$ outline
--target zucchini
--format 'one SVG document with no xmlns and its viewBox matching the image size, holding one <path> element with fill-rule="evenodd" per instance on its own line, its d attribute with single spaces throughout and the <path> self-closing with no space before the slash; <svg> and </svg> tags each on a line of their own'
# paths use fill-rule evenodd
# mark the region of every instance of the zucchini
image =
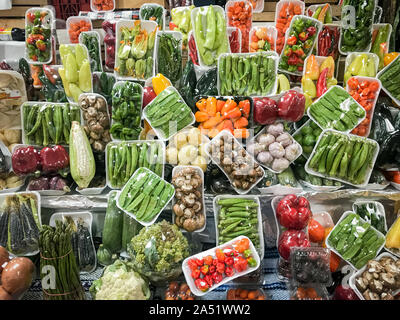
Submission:
<svg viewBox="0 0 400 320">
<path fill-rule="evenodd" d="M 70 169 L 72 177 L 77 184 L 81 188 L 87 188 L 95 175 L 96 169 L 95 161 L 91 146 L 88 139 L 86 134 L 82 126 L 77 121 L 73 121 L 71 127 L 69 143 L 70 163 Z"/>
<path fill-rule="evenodd" d="M 115 253 L 120 251 L 122 247 L 122 235 L 123 221 L 124 215 L 122 211 L 117 208 L 116 203 L 116 194 L 115 192 L 110 195 L 108 202 L 104 224 L 102 238 L 103 245 L 112 253 Z"/>
<path fill-rule="evenodd" d="M 122 241 L 122 250 L 125 251 L 127 250 L 127 246 L 130 242 L 133 237 L 137 235 L 142 228 L 142 225 L 139 223 L 133 218 L 126 214 L 124 214 L 123 217 Z"/>
</svg>

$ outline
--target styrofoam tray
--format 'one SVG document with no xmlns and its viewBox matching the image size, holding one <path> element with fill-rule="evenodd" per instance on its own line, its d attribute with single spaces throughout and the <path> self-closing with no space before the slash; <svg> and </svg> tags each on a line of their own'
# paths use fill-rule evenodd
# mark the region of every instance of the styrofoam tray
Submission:
<svg viewBox="0 0 400 320">
<path fill-rule="evenodd" d="M 135 82 L 133 83 L 137 86 L 139 86 L 141 98 L 140 107 L 140 115 L 142 119 L 143 117 L 143 107 L 142 109 L 143 101 L 143 88 L 139 83 Z M 128 81 L 116 81 L 114 84 L 112 91 L 113 92 L 116 88 L 121 87 L 126 83 L 130 82 Z M 122 141 L 121 139 L 117 139 L 112 136 L 114 135 L 110 133 L 111 139 L 113 141 Z M 111 128 L 114 122 L 112 115 L 111 113 L 110 118 L 111 119 L 110 128 Z M 117 107 L 112 100 L 112 109 Z M 115 72 L 114 75 L 115 77 Z"/>
<path fill-rule="evenodd" d="M 348 54 L 345 60 L 345 72 L 346 72 L 351 63 L 355 60 L 356 57 L 362 54 L 364 54 L 368 56 L 368 58 L 374 59 L 375 69 L 375 73 L 379 72 L 378 71 L 379 65 L 379 58 L 376 54 L 368 52 L 353 52 L 349 54 Z"/>
<path fill-rule="evenodd" d="M 210 148 L 214 141 L 218 141 L 220 139 L 225 139 L 222 137 L 227 136 L 231 139 L 241 148 L 246 151 L 246 154 L 252 158 L 255 164 L 256 163 L 257 163 L 255 159 L 248 153 L 236 138 L 232 135 L 230 131 L 224 130 L 223 130 L 217 134 L 208 144 L 205 149 L 208 156 L 218 167 L 225 175 L 231 183 L 232 187 L 238 194 L 243 195 L 248 193 L 249 192 L 264 178 L 265 174 L 264 169 L 263 171 L 263 175 L 256 181 L 246 190 L 239 189 L 233 186 L 233 181 L 231 177 L 225 171 L 220 165 L 218 159 L 218 162 L 214 161 L 210 154 L 208 149 Z"/>
<path fill-rule="evenodd" d="M 302 148 L 300 144 L 293 138 L 293 136 L 288 133 L 288 132 L 284 130 L 283 133 L 285 133 L 289 134 L 293 144 L 297 145 L 298 149 L 298 152 L 296 158 L 292 161 L 289 162 L 289 167 L 301 154 L 302 156 Z M 260 135 L 265 133 L 270 125 L 266 125 L 258 134 L 251 139 L 249 141 L 247 145 L 248 147 L 250 144 L 257 143 L 256 140 Z M 278 171 L 273 170 L 271 167 L 261 163 L 257 159 L 254 155 L 250 154 L 254 157 L 255 161 L 259 163 L 262 167 L 266 168 L 272 172 L 278 174 L 282 172 L 288 168 Z M 276 124 L 277 122 L 273 123 Z M 247 152 L 247 147 L 246 150 Z"/>
<path fill-rule="evenodd" d="M 260 258 L 251 240 L 244 236 L 240 236 L 228 242 L 210 249 L 189 257 L 184 260 L 182 264 L 182 269 L 187 283 L 189 287 L 193 294 L 197 296 L 202 296 L 206 294 L 224 284 L 232 280 L 250 273 L 258 269 L 260 265 Z M 212 286 L 210 289 L 205 292 L 202 291 L 197 288 L 191 275 L 191 270 L 188 264 L 188 260 L 195 258 L 201 259 L 209 255 L 215 257 L 215 253 L 216 249 L 223 249 L 231 246 L 239 240 L 245 238 L 249 240 L 250 248 L 252 255 L 256 262 L 256 267 L 248 267 L 245 271 L 239 272 L 235 272 L 232 277 L 227 277 L 217 284 Z"/>
<path fill-rule="evenodd" d="M 103 72 L 103 67 L 101 53 L 102 52 L 100 42 L 100 36 L 98 32 L 96 31 L 84 31 L 86 32 L 81 32 L 79 35 L 78 40 L 80 44 L 84 45 L 83 42 L 83 34 L 93 35 L 96 37 L 98 45 L 98 52 L 100 64 L 99 64 L 101 71 L 97 71 L 91 70 L 93 75 L 94 72 Z M 88 52 L 89 57 L 89 61 L 91 61 L 92 60 Z"/>
<path fill-rule="evenodd" d="M 292 72 L 282 69 L 279 69 L 279 63 L 281 59 L 284 54 L 285 48 L 287 44 L 288 37 L 292 29 L 294 22 L 299 19 L 304 20 L 308 20 L 312 21 L 316 28 L 316 35 L 314 39 L 313 44 L 306 56 L 307 57 L 311 55 L 313 51 L 313 49 L 318 41 L 318 35 L 322 28 L 322 23 L 319 21 L 313 18 L 303 15 L 295 15 L 291 21 L 290 25 L 285 35 L 285 40 L 283 48 L 281 53 L 280 56 L 278 64 L 278 70 L 281 72 L 288 74 L 297 76 L 301 76 L 303 74 L 300 71 Z M 305 62 L 304 60 L 303 69 L 304 71 Z"/>
<path fill-rule="evenodd" d="M 261 55 L 269 57 L 275 60 L 275 82 L 271 90 L 266 96 L 273 95 L 275 95 L 277 91 L 278 83 L 278 79 L 277 75 L 278 71 L 278 54 L 274 51 L 260 51 L 262 52 L 246 53 L 231 53 L 221 54 L 218 59 L 217 65 L 218 69 L 217 74 L 217 84 L 218 94 L 221 95 L 220 84 L 220 78 L 219 74 L 220 64 L 221 58 L 226 56 L 245 57 L 251 57 Z M 253 94 L 248 95 L 252 97 L 257 96 L 258 95 L 253 93 Z"/>
<path fill-rule="evenodd" d="M 176 31 L 158 31 L 156 35 L 155 44 L 155 45 L 154 49 L 156 53 L 155 68 L 155 74 L 158 74 L 159 72 L 158 67 L 158 63 L 159 57 L 158 59 L 159 51 L 160 36 L 163 34 L 169 34 L 173 36 L 173 38 L 174 38 L 180 42 L 180 46 L 181 58 L 182 56 L 182 41 L 183 37 L 182 32 Z M 179 82 L 179 81 L 180 80 L 176 81 Z M 182 66 L 181 69 L 182 71 Z"/>
<path fill-rule="evenodd" d="M 394 59 L 390 64 L 385 67 L 380 71 L 378 73 L 376 76 L 376 78 L 380 80 L 380 76 L 391 67 L 394 62 L 400 60 L 400 55 Z M 400 100 L 395 98 L 385 87 L 383 83 L 381 88 L 399 107 L 400 105 Z"/>
<path fill-rule="evenodd" d="M 149 6 L 154 7 L 161 7 L 163 10 L 162 18 L 162 22 L 161 29 L 164 30 L 165 30 L 166 26 L 165 27 L 166 21 L 166 9 L 162 6 L 156 3 L 143 3 L 140 8 L 139 13 L 139 20 L 145 21 L 149 21 L 150 20 L 145 20 L 142 15 L 143 11 L 143 7 Z"/>
<path fill-rule="evenodd" d="M 364 116 L 362 118 L 358 118 L 358 123 L 353 127 L 342 132 L 340 131 L 342 133 L 349 133 L 361 123 L 366 117 L 366 112 L 364 108 L 343 88 L 337 85 L 330 87 L 323 95 L 322 95 L 311 104 L 307 110 L 307 116 L 313 121 L 323 130 L 331 129 L 336 131 L 338 131 L 334 129 L 329 127 L 326 128 L 322 127 L 320 123 L 311 115 L 311 111 L 310 111 L 313 105 L 317 103 L 326 96 L 328 96 L 328 95 L 333 88 L 338 88 L 343 91 L 345 91 L 348 95 L 349 97 L 341 103 L 341 105 L 350 99 L 354 101 L 364 112 Z M 342 114 L 348 110 L 344 110 L 339 106 L 341 110 Z"/>
<path fill-rule="evenodd" d="M 341 222 L 344 218 L 346 218 L 349 214 L 353 214 L 353 212 L 351 211 L 347 211 L 343 213 L 341 217 L 335 225 L 327 237 L 325 242 L 327 247 L 328 248 L 333 252 L 335 253 L 345 261 L 352 267 L 356 270 L 358 270 L 353 264 L 343 258 L 341 254 L 333 247 L 329 244 L 329 239 L 331 235 L 335 229 Z M 378 237 L 385 238 L 385 237 L 382 233 L 377 230 L 372 226 L 370 228 L 375 232 Z M 381 247 L 376 251 L 376 255 L 380 254 L 379 253 L 383 248 L 385 244 L 384 242 Z M 359 217 L 361 222 L 365 224 L 366 221 L 360 217 Z"/>
<path fill-rule="evenodd" d="M 64 217 L 70 216 L 77 225 L 77 222 L 80 217 L 84 222 L 85 227 L 88 228 L 89 232 L 90 232 L 92 248 L 95 259 L 95 261 L 94 265 L 92 269 L 88 271 L 81 271 L 80 273 L 84 274 L 92 272 L 96 269 L 97 263 L 97 257 L 95 248 L 92 235 L 92 225 L 93 217 L 91 212 L 87 211 L 81 211 L 79 212 L 57 212 L 52 215 L 50 219 L 49 225 L 52 227 L 56 227 L 56 221 L 64 221 Z"/>
<path fill-rule="evenodd" d="M 50 53 L 49 58 L 48 60 L 43 62 L 35 61 L 29 58 L 27 47 L 25 44 L 25 57 L 28 63 L 37 65 L 50 64 L 53 59 L 53 46 L 54 44 L 52 40 L 51 36 L 53 29 L 54 20 L 53 11 L 48 8 L 44 7 L 33 7 L 28 9 L 25 13 L 25 30 L 27 26 L 30 25 L 34 25 L 27 21 L 27 14 L 31 12 L 38 11 L 46 11 L 48 14 L 49 19 L 43 24 L 47 24 L 47 29 L 50 29 L 50 40 L 49 38 L 50 48 L 49 47 Z M 29 36 L 26 31 L 25 32 L 25 43 L 26 41 L 28 36 Z"/>
<path fill-rule="evenodd" d="M 384 249 L 387 251 L 391 253 L 397 257 L 400 258 L 400 248 L 394 248 L 397 250 L 393 250 L 393 248 L 387 248 L 386 246 L 386 242 L 385 240 Z M 400 217 L 398 217 L 393 223 L 389 229 L 388 232 L 389 233 L 391 229 L 397 220 L 400 219 Z"/>
<path fill-rule="evenodd" d="M 379 89 L 376 91 L 375 98 L 373 101 L 371 110 L 369 111 L 371 116 L 371 120 L 369 124 L 367 133 L 366 133 L 365 137 L 368 137 L 371 129 L 372 123 L 372 117 L 374 113 L 375 107 L 380 93 L 382 86 L 382 85 L 379 79 L 375 78 L 366 77 L 358 76 L 353 76 L 350 78 L 355 78 L 360 81 L 359 82 L 363 81 L 376 82 L 379 84 Z M 346 85 L 346 91 L 349 92 L 350 92 L 350 90 L 347 82 Z"/>
<path fill-rule="evenodd" d="M 9 196 L 20 195 L 28 195 L 30 194 L 35 196 L 36 197 L 36 201 L 37 217 L 39 225 L 38 226 L 39 230 L 40 230 L 42 226 L 41 211 L 41 197 L 39 193 L 35 191 L 24 191 L 20 192 L 13 192 L 1 193 L 0 196 L 0 203 L 4 202 L 5 197 Z M 39 253 L 39 247 L 38 249 L 34 251 L 21 254 L 15 254 L 10 252 L 10 254 L 12 254 L 15 256 L 33 256 Z M 36 223 L 36 219 L 34 219 L 35 221 Z"/>
<path fill-rule="evenodd" d="M 248 195 L 240 195 L 242 196 L 234 195 L 217 195 L 213 200 L 214 219 L 215 223 L 216 239 L 216 245 L 219 246 L 219 229 L 218 229 L 220 209 L 218 203 L 219 199 L 233 199 L 231 198 L 238 199 L 236 198 L 254 200 L 258 204 L 257 211 L 258 226 L 257 226 L 259 236 L 260 246 L 259 250 L 260 260 L 263 260 L 264 256 L 265 247 L 264 240 L 263 227 L 263 223 L 261 211 L 261 206 L 260 201 L 258 196 Z"/>
<path fill-rule="evenodd" d="M 242 52 L 241 51 L 242 35 L 242 33 L 240 29 L 236 27 L 232 27 L 228 26 L 227 28 L 228 40 L 230 39 L 231 34 L 235 31 L 239 32 L 238 33 L 239 52 L 238 53 Z M 230 48 L 230 44 L 229 42 L 229 46 Z M 232 50 L 231 52 L 233 53 Z M 191 30 L 190 32 L 192 32 Z"/>
<path fill-rule="evenodd" d="M 198 14 L 202 14 L 203 30 L 204 35 L 206 35 L 207 26 L 206 23 L 206 14 L 208 6 L 204 6 L 202 7 L 196 7 L 192 9 L 191 13 L 191 17 L 192 31 L 196 30 L 195 25 L 196 19 L 196 15 Z M 202 60 L 197 43 L 196 37 L 196 33 L 192 32 L 196 45 L 196 47 L 199 65 L 204 68 L 209 69 L 215 67 L 215 64 L 209 66 L 205 64 Z M 227 22 L 224 9 L 220 6 L 216 5 L 211 6 L 214 8 L 214 12 L 219 11 L 223 16 L 226 22 L 226 26 L 228 26 L 228 22 Z M 226 37 L 228 52 L 226 53 L 230 53 L 230 48 L 228 34 L 226 31 Z M 219 59 L 217 59 L 216 64 L 218 64 Z"/>
<path fill-rule="evenodd" d="M 258 29 L 262 28 L 266 28 L 268 36 L 272 38 L 273 42 L 272 46 L 271 44 L 271 50 L 269 51 L 276 51 L 276 44 L 277 34 L 277 30 L 275 26 L 267 25 L 259 25 L 257 26 L 253 26 L 250 31 L 249 34 L 249 51 L 250 53 L 254 53 L 255 52 L 251 52 L 251 39 L 253 35 Z"/>
<path fill-rule="evenodd" d="M 120 48 L 121 30 L 122 27 L 127 27 L 129 28 L 134 27 L 134 21 L 136 20 L 118 19 L 116 25 L 116 34 L 115 39 L 116 37 L 115 50 L 115 68 L 120 64 L 118 56 L 119 48 Z M 153 21 L 141 20 L 140 22 L 141 28 L 146 30 L 149 34 L 154 31 L 157 27 L 157 23 Z M 114 74 L 117 80 L 125 80 L 144 81 L 145 79 L 138 78 L 130 76 L 123 76 L 119 74 L 115 69 Z M 153 60 L 153 69 L 151 77 L 155 75 L 155 71 L 156 51 L 154 46 L 153 48 L 153 52 L 152 56 Z M 157 31 L 155 35 L 155 40 L 157 37 Z"/>
<path fill-rule="evenodd" d="M 357 30 L 354 28 L 344 28 L 347 27 L 344 23 L 345 21 L 349 21 L 343 17 L 345 12 L 347 11 L 343 10 L 346 7 L 343 7 L 341 13 L 341 22 L 342 20 L 340 31 L 340 35 L 339 40 L 338 49 L 341 55 L 347 55 L 352 52 L 345 52 L 341 50 L 342 37 L 344 33 L 345 29 L 352 29 L 355 31 Z M 375 0 L 374 3 L 374 8 L 372 12 L 371 20 L 370 33 L 372 37 L 372 32 L 373 26 L 372 22 L 374 21 L 375 10 L 376 4 L 377 6 L 377 1 Z M 372 45 L 372 41 L 369 41 L 369 45 L 363 50 L 358 52 L 369 52 L 371 49 Z M 356 25 L 357 18 L 357 14 L 354 15 L 356 16 L 350 18 L 353 18 L 348 20 L 354 21 L 354 25 Z M 365 11 L 363 10 L 362 14 L 363 18 L 367 19 L 370 18 L 365 16 Z M 353 14 L 349 11 L 346 15 L 346 16 L 350 16 Z M 353 5 L 348 7 L 350 7 L 354 9 Z"/>
<path fill-rule="evenodd" d="M 152 175 L 156 176 L 159 180 L 163 180 L 165 184 L 166 185 L 170 185 L 171 187 L 174 191 L 170 198 L 167 200 L 163 208 L 154 217 L 150 222 L 144 222 L 137 219 L 135 215 L 128 211 L 122 208 L 119 204 L 119 199 L 124 190 L 129 183 L 130 180 L 135 180 L 137 175 L 139 174 L 138 171 L 141 168 L 138 168 L 125 185 L 122 189 L 120 193 L 118 193 L 116 200 L 116 204 L 119 209 L 127 214 L 131 217 L 133 218 L 142 225 L 146 227 L 147 227 L 153 224 L 157 219 L 162 212 L 167 206 L 175 196 L 175 189 L 172 184 L 171 184 L 151 171 L 147 168 L 142 167 L 141 169 L 145 171 L 147 175 Z"/>
<path fill-rule="evenodd" d="M 305 171 L 310 174 L 329 179 L 339 181 L 345 184 L 351 185 L 357 187 L 363 187 L 367 185 L 369 181 L 375 162 L 379 153 L 379 144 L 374 140 L 350 134 L 345 134 L 345 133 L 330 129 L 325 129 L 321 134 L 317 141 L 312 153 L 311 154 L 305 165 Z M 313 157 L 317 150 L 321 139 L 327 131 L 331 131 L 341 135 L 347 136 L 351 139 L 364 139 L 369 142 L 375 144 L 376 148 L 375 149 L 375 153 L 372 158 L 371 165 L 368 169 L 365 178 L 365 182 L 362 184 L 356 185 L 342 179 L 334 177 L 329 176 L 325 174 L 322 174 L 308 167 L 309 163 Z"/>
<path fill-rule="evenodd" d="M 383 216 L 384 222 L 384 226 L 386 233 L 387 231 L 387 227 L 386 214 L 384 206 L 378 201 L 366 200 L 357 200 L 357 201 L 353 203 L 352 208 L 353 212 L 356 213 L 357 213 L 356 208 L 360 205 L 371 203 L 375 205 L 377 209 L 377 215 Z"/>
<path fill-rule="evenodd" d="M 322 64 L 328 57 L 314 55 L 318 64 L 318 68 L 320 69 L 320 67 Z M 305 77 L 306 71 L 306 67 L 310 56 L 307 57 L 304 62 L 304 68 L 302 73 L 302 77 Z M 337 77 L 338 72 L 339 68 L 339 61 L 335 61 L 335 67 L 334 76 L 333 78 Z M 316 86 L 316 84 L 317 80 L 312 80 Z M 301 87 L 303 91 L 303 84 L 301 84 Z M 316 100 L 316 98 L 312 99 L 315 100 Z M 318 44 L 318 41 L 317 42 Z M 318 49 L 317 50 L 318 52 Z"/>
<path fill-rule="evenodd" d="M 148 107 L 153 104 L 157 97 L 156 97 L 143 109 L 142 114 L 142 118 L 144 118 L 150 125 L 153 129 L 157 136 L 159 140 L 166 141 L 173 136 L 177 132 L 171 133 L 167 136 L 166 137 L 164 133 L 162 130 L 153 127 L 151 122 L 147 117 L 147 116 L 146 112 Z M 175 92 L 181 101 L 185 104 L 186 108 L 190 108 L 180 94 L 176 88 L 172 86 L 167 87 L 163 90 L 171 90 Z M 192 121 L 188 125 L 181 129 L 182 130 L 189 126 L 193 125 L 195 122 L 195 117 L 192 111 L 190 111 L 190 114 L 192 118 Z"/>
<path fill-rule="evenodd" d="M 111 12 L 115 10 L 115 0 L 113 0 L 113 6 L 112 10 L 103 11 L 105 10 L 100 11 L 96 9 L 96 7 L 93 2 L 95 2 L 95 0 L 91 0 L 90 3 L 91 12 L 92 11 L 98 13 L 103 12 L 101 13 L 106 12 Z"/>
<path fill-rule="evenodd" d="M 367 265 L 365 265 L 365 266 L 356 272 L 352 274 L 349 280 L 349 284 L 359 298 L 361 300 L 365 300 L 364 296 L 362 294 L 358 289 L 355 282 L 356 278 L 360 276 L 366 271 Z M 389 253 L 385 252 L 383 252 L 375 258 L 372 260 L 379 261 L 381 258 L 386 257 L 390 257 L 394 259 L 397 262 L 398 258 Z M 393 296 L 397 295 L 400 291 L 400 289 L 393 291 L 392 294 Z"/>
<path fill-rule="evenodd" d="M 69 36 L 69 31 L 71 23 L 73 23 L 78 22 L 83 20 L 90 24 L 90 26 L 91 26 L 89 31 L 93 30 L 93 27 L 91 19 L 89 17 L 81 16 L 70 16 L 66 21 L 66 27 L 68 34 L 68 38 L 70 43 L 73 44 Z"/>
<path fill-rule="evenodd" d="M 107 186 L 111 189 L 119 190 L 119 188 L 113 187 L 111 184 L 110 178 L 108 172 L 108 156 L 109 148 L 113 145 L 117 145 L 123 142 L 121 140 L 120 142 L 114 141 L 110 141 L 106 146 L 105 152 L 105 156 L 106 162 L 105 160 L 106 180 L 106 186 Z M 128 141 L 124 141 L 127 145 L 131 144 L 156 143 L 161 144 L 163 148 L 163 156 L 162 163 L 165 164 L 165 145 L 162 141 L 156 140 L 126 140 Z M 161 178 L 163 179 L 164 177 L 164 165 Z"/>
<path fill-rule="evenodd" d="M 202 195 L 202 199 L 201 201 L 203 214 L 205 218 L 205 222 L 202 228 L 199 229 L 194 231 L 195 232 L 199 233 L 205 230 L 207 221 L 206 215 L 207 217 L 207 208 L 205 204 L 204 195 L 204 188 L 205 190 L 204 183 L 204 172 L 199 167 L 190 165 L 184 165 L 178 166 L 180 165 L 173 167 L 171 180 L 177 172 L 178 173 L 184 169 L 187 168 L 191 168 L 197 171 L 197 173 L 201 176 L 202 182 L 202 192 L 201 190 Z M 175 214 L 172 208 L 172 223 L 175 224 Z M 176 204 L 176 200 L 175 195 L 172 199 L 172 207 Z M 189 232 L 182 228 L 178 228 L 183 232 Z"/>
</svg>

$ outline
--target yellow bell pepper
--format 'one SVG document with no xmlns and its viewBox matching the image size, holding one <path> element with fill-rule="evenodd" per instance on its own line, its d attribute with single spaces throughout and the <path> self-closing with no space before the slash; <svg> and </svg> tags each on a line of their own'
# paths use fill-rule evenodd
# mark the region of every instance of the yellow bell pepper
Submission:
<svg viewBox="0 0 400 320">
<path fill-rule="evenodd" d="M 159 73 L 159 74 L 152 78 L 152 83 L 153 89 L 156 94 L 157 95 L 163 91 L 163 90 L 172 85 L 170 81 L 163 75 Z"/>
<path fill-rule="evenodd" d="M 308 76 L 304 76 L 301 81 L 302 87 L 303 92 L 308 95 L 311 99 L 316 97 L 317 95 L 316 87 L 314 83 Z"/>
<path fill-rule="evenodd" d="M 388 53 L 384 55 L 384 66 L 386 66 L 390 64 L 396 57 L 400 55 L 400 53 L 396 52 L 390 52 L 392 53 Z"/>
<path fill-rule="evenodd" d="M 390 229 L 386 236 L 386 245 L 384 245 L 388 248 L 400 248 L 400 218 L 398 218 L 394 223 Z"/>
</svg>

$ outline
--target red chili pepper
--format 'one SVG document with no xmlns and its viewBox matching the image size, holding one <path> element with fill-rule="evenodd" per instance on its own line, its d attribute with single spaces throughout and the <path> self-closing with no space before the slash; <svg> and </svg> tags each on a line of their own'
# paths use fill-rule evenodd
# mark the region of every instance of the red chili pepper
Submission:
<svg viewBox="0 0 400 320">
<path fill-rule="evenodd" d="M 224 271 L 226 276 L 229 277 L 233 276 L 235 272 L 233 268 L 229 267 L 226 267 L 225 271 Z"/>
<path fill-rule="evenodd" d="M 213 266 L 217 266 L 218 262 L 218 260 L 217 259 L 213 259 L 212 264 Z"/>
<path fill-rule="evenodd" d="M 231 266 L 233 265 L 234 261 L 233 257 L 226 257 L 225 260 L 225 264 Z"/>
<path fill-rule="evenodd" d="M 43 148 L 40 152 L 40 156 L 42 168 L 43 172 L 56 172 L 65 168 L 69 165 L 69 158 L 68 154 L 64 148 L 64 147 L 57 145 L 53 147 L 47 147 Z"/>
<path fill-rule="evenodd" d="M 204 263 L 207 265 L 212 265 L 213 257 L 210 255 L 206 256 L 204 259 Z"/>
<path fill-rule="evenodd" d="M 203 279 L 198 278 L 198 279 L 195 280 L 195 284 L 197 288 L 203 292 L 204 292 L 208 291 L 209 287 L 208 283 Z"/>
<path fill-rule="evenodd" d="M 225 269 L 225 264 L 222 262 L 218 262 L 217 266 L 216 267 L 216 271 L 220 273 L 224 273 Z"/>
<path fill-rule="evenodd" d="M 297 38 L 296 36 L 292 36 L 287 39 L 287 44 L 290 45 L 295 45 L 297 42 Z"/>
<path fill-rule="evenodd" d="M 327 75 L 329 71 L 329 68 L 325 68 L 320 74 L 317 83 L 317 97 L 319 97 L 323 95 L 327 90 Z"/>
<path fill-rule="evenodd" d="M 197 270 L 193 270 L 191 274 L 192 278 L 194 279 L 198 279 L 200 276 L 200 270 L 196 269 Z"/>
<path fill-rule="evenodd" d="M 203 275 L 207 275 L 209 271 L 209 267 L 208 265 L 204 265 L 200 268 L 200 271 Z"/>
<path fill-rule="evenodd" d="M 202 266 L 204 265 L 204 259 L 200 259 L 196 258 L 195 261 L 197 265 L 201 267 Z"/>
<path fill-rule="evenodd" d="M 212 274 L 212 278 L 215 284 L 216 284 L 220 283 L 223 279 L 223 277 L 221 273 L 215 272 Z"/>
</svg>

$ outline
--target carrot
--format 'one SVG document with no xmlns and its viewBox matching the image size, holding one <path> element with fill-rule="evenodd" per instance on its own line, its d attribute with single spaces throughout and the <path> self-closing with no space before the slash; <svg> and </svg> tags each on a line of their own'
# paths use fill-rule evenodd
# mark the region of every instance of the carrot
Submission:
<svg viewBox="0 0 400 320">
<path fill-rule="evenodd" d="M 239 107 L 242 112 L 244 117 L 248 118 L 250 114 L 250 104 L 249 100 L 243 100 L 239 102 Z"/>
<path fill-rule="evenodd" d="M 223 129 L 224 131 L 224 123 L 225 119 L 224 121 L 221 122 L 215 127 L 220 133 Z"/>
<path fill-rule="evenodd" d="M 223 115 L 233 109 L 237 106 L 236 102 L 234 100 L 228 99 L 225 103 L 225 105 L 223 106 L 221 110 L 221 114 Z"/>
<path fill-rule="evenodd" d="M 302 12 L 300 5 L 295 5 L 294 8 L 294 14 L 297 15 L 301 15 L 301 10 Z"/>
<path fill-rule="evenodd" d="M 278 30 L 282 30 L 285 26 L 285 24 L 283 23 L 278 22 L 276 25 L 276 27 Z"/>
<path fill-rule="evenodd" d="M 237 107 L 235 107 L 235 108 L 223 114 L 223 119 L 231 119 L 233 118 L 240 117 L 242 114 L 239 108 Z"/>
<path fill-rule="evenodd" d="M 225 105 L 225 101 L 221 100 L 217 100 L 216 105 L 216 112 L 221 112 L 223 106 Z"/>
<path fill-rule="evenodd" d="M 196 121 L 200 123 L 209 120 L 210 117 L 206 112 L 198 111 L 195 113 L 195 117 Z"/>
<path fill-rule="evenodd" d="M 196 102 L 196 107 L 201 111 L 206 112 L 206 98 L 205 100 L 204 98 Z"/>
<path fill-rule="evenodd" d="M 249 132 L 246 128 L 242 128 L 240 129 L 234 129 L 233 133 L 234 137 L 239 138 L 248 138 L 249 136 Z"/>
<path fill-rule="evenodd" d="M 223 120 L 219 112 L 213 117 L 212 117 L 203 123 L 203 127 L 206 129 L 210 129 L 216 126 Z"/>
<path fill-rule="evenodd" d="M 234 128 L 237 129 L 243 128 L 247 127 L 248 123 L 248 120 L 244 117 L 242 117 L 240 118 L 234 122 Z"/>
<path fill-rule="evenodd" d="M 277 23 L 287 24 L 286 23 L 286 17 L 284 18 L 279 18 L 277 19 Z"/>
<path fill-rule="evenodd" d="M 208 99 L 207 97 L 206 107 L 206 111 L 209 116 L 214 117 L 216 114 L 216 110 L 217 106 L 216 105 L 216 101 L 217 101 L 215 97 L 209 97 Z"/>
</svg>

